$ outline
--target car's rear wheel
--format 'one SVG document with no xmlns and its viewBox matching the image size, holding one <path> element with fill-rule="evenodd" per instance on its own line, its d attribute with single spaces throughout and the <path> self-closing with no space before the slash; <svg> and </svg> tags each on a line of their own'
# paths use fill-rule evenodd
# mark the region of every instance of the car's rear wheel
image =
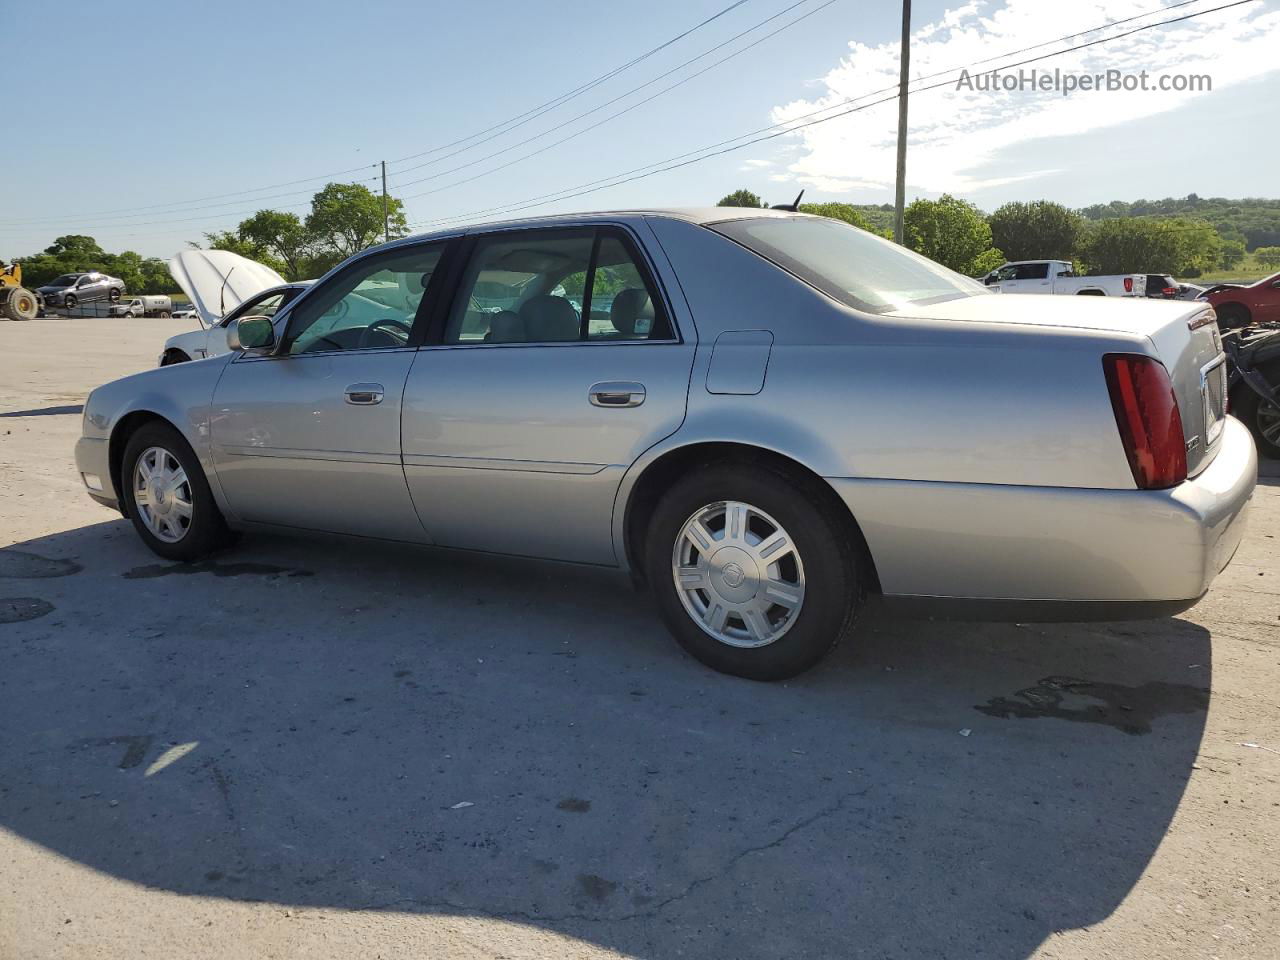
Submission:
<svg viewBox="0 0 1280 960">
<path fill-rule="evenodd" d="M 158 317 L 162 319 L 168 319 L 170 316 L 170 312 L 165 310 L 158 311 Z"/>
<path fill-rule="evenodd" d="M 1245 384 L 1241 384 L 1233 394 L 1233 413 L 1252 431 L 1260 454 L 1271 459 L 1280 459 L 1280 406 L 1264 399 Z M 1280 383 L 1280 365 L 1261 366 L 1258 371 L 1275 390 Z"/>
<path fill-rule="evenodd" d="M 116 288 L 110 288 L 108 295 L 109 301 L 112 303 L 117 303 L 121 298 L 121 291 Z"/>
<path fill-rule="evenodd" d="M 153 422 L 140 427 L 130 438 L 124 453 L 121 472 L 121 492 L 128 514 L 141 538 L 152 551 L 167 559 L 181 561 L 196 561 L 229 541 L 229 531 L 213 497 L 206 478 L 193 451 L 178 431 L 165 423 Z"/>
<path fill-rule="evenodd" d="M 1240 304 L 1230 303 L 1215 308 L 1218 325 L 1223 330 L 1243 328 L 1250 323 L 1251 317 L 1247 308 Z"/>
<path fill-rule="evenodd" d="M 755 680 L 781 680 L 797 675 L 820 661 L 846 633 L 862 604 L 864 590 L 858 553 L 846 531 L 847 522 L 828 501 L 830 496 L 802 479 L 763 467 L 725 464 L 706 468 L 677 482 L 657 504 L 645 543 L 647 575 L 667 626 L 688 653 L 718 671 Z"/>
</svg>

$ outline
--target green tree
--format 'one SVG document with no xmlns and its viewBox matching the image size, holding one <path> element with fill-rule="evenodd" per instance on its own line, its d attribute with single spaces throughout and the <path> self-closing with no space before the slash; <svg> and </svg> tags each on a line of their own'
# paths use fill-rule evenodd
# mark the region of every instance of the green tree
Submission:
<svg viewBox="0 0 1280 960">
<path fill-rule="evenodd" d="M 1229 238 L 1223 240 L 1219 265 L 1221 269 L 1228 270 L 1233 269 L 1244 261 L 1246 254 L 1246 248 L 1243 240 Z"/>
<path fill-rule="evenodd" d="M 945 193 L 938 201 L 918 199 L 908 206 L 904 213 L 904 231 L 907 246 L 945 266 L 968 275 L 977 275 L 987 263 L 997 260 L 996 267 L 1004 260 L 1000 250 L 993 250 L 991 229 L 981 211 L 972 204 Z"/>
<path fill-rule="evenodd" d="M 313 237 L 296 214 L 274 210 L 264 209 L 238 224 L 237 233 L 239 238 L 267 251 L 284 265 L 283 275 L 290 281 L 304 279 L 300 271 L 313 251 Z"/>
<path fill-rule="evenodd" d="M 883 236 L 887 235 L 883 231 L 878 229 L 858 208 L 851 204 L 835 202 L 821 203 L 800 204 L 799 212 L 836 219 L 872 233 Z"/>
<path fill-rule="evenodd" d="M 765 206 L 758 195 L 747 189 L 739 189 L 722 198 L 716 205 L 720 207 L 734 207 L 761 208 Z"/>
<path fill-rule="evenodd" d="M 1260 247 L 1255 250 L 1255 257 L 1259 264 L 1267 268 L 1280 268 L 1280 246 L 1271 246 L 1267 247 Z"/>
<path fill-rule="evenodd" d="M 1217 266 L 1222 256 L 1222 240 L 1207 221 L 1178 218 L 1128 218 L 1103 219 L 1087 232 L 1081 248 L 1081 258 L 1091 274 L 1108 274 L 1158 272 L 1193 278 Z"/>
<path fill-rule="evenodd" d="M 270 267 L 283 275 L 287 266 L 272 254 L 264 245 L 241 236 L 238 231 L 224 230 L 205 234 L 206 248 L 212 250 L 226 250 Z M 191 245 L 198 248 L 198 244 Z"/>
<path fill-rule="evenodd" d="M 384 232 L 383 199 L 361 184 L 330 183 L 313 197 L 311 214 L 306 219 L 306 230 L 322 250 L 331 250 L 345 258 L 379 242 Z M 402 201 L 390 197 L 388 204 L 391 238 L 407 234 L 407 225 Z"/>
<path fill-rule="evenodd" d="M 1070 259 L 1075 254 L 1083 226 L 1083 218 L 1060 204 L 1043 200 L 1028 203 L 1010 202 L 998 208 L 989 218 L 993 244 L 1010 260 L 1049 259 Z"/>
</svg>

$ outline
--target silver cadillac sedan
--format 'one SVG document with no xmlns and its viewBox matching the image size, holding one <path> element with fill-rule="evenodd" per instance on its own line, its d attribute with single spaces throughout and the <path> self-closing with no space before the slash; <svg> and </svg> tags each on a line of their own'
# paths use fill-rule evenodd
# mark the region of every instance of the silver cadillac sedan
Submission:
<svg viewBox="0 0 1280 960">
<path fill-rule="evenodd" d="M 1174 614 L 1196 603 L 1238 548 L 1257 474 L 1252 436 L 1225 411 L 1225 364 L 1212 310 L 1202 303 L 1001 296 L 920 256 L 838 221 L 786 212 L 717 208 L 591 214 L 485 225 L 397 241 L 350 258 L 272 317 L 243 316 L 228 330 L 232 353 L 137 374 L 98 388 L 88 398 L 75 460 L 90 496 L 130 518 L 144 542 L 161 557 L 190 562 L 224 545 L 232 531 L 256 527 L 292 528 L 621 568 L 648 585 L 670 630 L 691 655 L 720 671 L 761 680 L 791 677 L 818 662 L 850 628 L 873 594 L 910 612 L 1018 620 L 1116 619 Z"/>
</svg>

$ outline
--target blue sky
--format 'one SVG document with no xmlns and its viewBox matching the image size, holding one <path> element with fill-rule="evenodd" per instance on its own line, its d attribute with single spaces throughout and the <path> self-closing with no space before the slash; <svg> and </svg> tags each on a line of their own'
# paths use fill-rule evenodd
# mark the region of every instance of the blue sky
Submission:
<svg viewBox="0 0 1280 960">
<path fill-rule="evenodd" d="M 37 42 L 6 47 L 0 78 L 28 132 L 26 143 L 10 138 L 5 154 L 6 199 L 0 225 L 0 259 L 36 252 L 62 233 L 89 233 L 109 249 L 168 256 L 208 230 L 228 228 L 261 206 L 304 210 L 320 179 L 239 196 L 200 199 L 366 166 L 335 179 L 374 177 L 377 160 L 402 158 L 477 132 L 599 76 L 728 6 L 730 0 L 649 0 L 644 5 L 495 0 L 466 4 L 277 2 L 16 4 L 9 0 L 6 34 L 31 36 Z M 1265 0 L 1050 62 L 1086 71 L 1107 67 L 1212 74 L 1215 91 L 1179 97 L 1144 94 L 963 96 L 948 88 L 914 98 L 907 196 L 955 192 L 989 209 L 1006 200 L 1045 197 L 1072 204 L 1172 195 L 1276 196 L 1280 59 L 1273 54 L 1280 0 Z M 810 0 L 681 72 L 564 129 L 487 161 L 480 159 L 609 100 L 780 12 L 797 0 L 747 0 L 728 14 L 590 92 L 501 138 L 442 161 L 439 154 L 391 165 L 392 193 L 403 196 L 446 187 L 407 202 L 410 221 L 424 224 L 538 196 L 654 162 L 882 87 L 895 68 L 900 9 L 896 2 Z M 889 202 L 895 107 L 888 103 L 782 138 L 656 176 L 528 211 L 710 203 L 741 185 L 779 203 L 806 186 L 808 199 Z M 917 75 L 1160 8 L 1174 0 L 987 0 L 915 0 Z M 807 13 L 806 18 L 690 82 L 560 146 L 470 183 L 451 185 L 580 129 Z M 1197 0 L 1178 13 L 1216 6 L 1224 0 Z M 435 174 L 438 179 L 397 189 L 399 183 Z"/>
</svg>

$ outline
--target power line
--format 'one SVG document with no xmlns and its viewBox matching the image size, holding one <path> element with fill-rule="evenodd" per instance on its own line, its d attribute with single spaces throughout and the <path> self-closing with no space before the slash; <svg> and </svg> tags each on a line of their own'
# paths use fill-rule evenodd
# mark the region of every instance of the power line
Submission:
<svg viewBox="0 0 1280 960">
<path fill-rule="evenodd" d="M 432 149 L 390 161 L 393 164 L 428 155 L 468 141 L 510 124 L 505 133 L 575 98 L 660 52 L 749 2 L 749 0 L 736 0 L 714 14 L 655 47 L 596 78 L 521 114 L 508 118 L 493 126 Z M 375 168 L 379 165 L 374 163 L 314 176 L 296 179 L 259 187 L 179 201 L 172 201 L 138 207 L 118 208 L 52 218 L 28 218 L 20 220 L 7 220 L 9 224 L 40 224 L 58 220 L 82 220 L 86 217 L 108 217 L 114 214 L 139 214 L 143 211 L 160 211 L 164 208 L 190 206 L 208 201 L 248 195 L 287 186 L 322 180 Z M 178 209 L 164 212 L 186 212 Z M 259 200 L 275 199 L 269 196 Z"/>
<path fill-rule="evenodd" d="M 464 168 L 473 164 L 483 162 L 530 143 L 616 103 L 637 92 L 655 83 L 726 46 L 780 17 L 809 1 L 810 0 L 797 0 L 782 10 L 744 30 L 722 42 L 645 82 L 609 100 L 528 138 L 510 145 L 479 159 L 469 161 L 462 166 L 456 167 L 417 179 L 396 184 L 401 187 L 416 184 L 440 177 Z M 441 157 L 397 171 L 394 175 L 399 176 L 414 170 L 431 165 L 465 152 L 487 141 L 482 141 Z M 671 89 L 707 71 L 703 70 L 665 89 Z M 828 0 L 828 2 L 793 22 L 795 23 L 828 5 L 836 0 Z M 734 53 L 711 65 L 713 67 L 738 54 Z M 622 111 L 617 116 L 639 105 L 639 103 Z M 743 50 L 751 48 L 745 46 Z"/>
<path fill-rule="evenodd" d="M 664 88 L 579 130 L 505 163 L 438 188 L 400 198 L 404 200 L 416 199 L 464 184 L 502 170 L 554 148 L 593 130 L 629 112 L 698 77 L 764 42 L 833 4 L 837 0 L 828 0 L 820 5 L 741 48 Z M 512 149 L 531 142 L 602 109 L 701 58 L 705 53 L 610 101 L 526 140 L 469 163 L 417 179 L 396 184 L 397 189 L 440 178 L 502 155 Z M 801 0 L 779 13 L 731 39 L 728 43 L 808 1 Z M 726 45 L 722 44 L 707 53 Z"/>
<path fill-rule="evenodd" d="M 753 135 L 746 134 L 697 150 L 659 161 L 613 177 L 592 181 L 549 194 L 461 215 L 429 221 L 416 221 L 415 226 L 449 223 L 491 213 L 512 213 L 554 201 L 567 200 L 677 169 L 861 111 L 896 99 L 896 93 L 886 97 L 801 124 L 787 126 L 783 129 L 720 149 L 713 149 Z M 1006 65 L 1002 69 L 1012 69 L 1128 37 L 1144 31 L 1194 19 L 1209 14 L 1251 3 L 1258 0 L 1235 0 L 1228 3 L 1165 20 L 1143 25 L 1123 32 Z M 910 91 L 920 93 L 948 86 L 954 81 L 947 80 Z M 964 67 L 955 67 L 943 72 L 949 73 L 990 62 L 989 58 Z M 895 86 L 843 101 L 847 103 L 888 90 L 897 90 Z M 1002 56 L 1013 56 L 1047 45 L 1042 43 Z M 1115 25 L 1109 25 L 1059 39 L 1070 39 Z M 842 104 L 836 104 L 804 116 L 831 111 Z M 761 130 L 795 123 L 794 118 Z M 1162 9 L 1166 11 L 1187 5 L 1183 2 Z M 660 167 L 644 173 L 639 172 L 655 166 Z"/>
<path fill-rule="evenodd" d="M 457 167 L 404 183 L 392 185 L 398 188 L 435 179 L 499 156 L 547 135 L 611 105 L 642 89 L 653 84 L 722 48 L 810 1 L 806 0 L 797 0 L 787 7 L 692 58 L 646 82 L 608 101 L 552 127 L 534 136 Z M 819 6 L 760 38 L 648 97 L 620 110 L 598 122 L 526 155 L 460 182 L 464 183 L 503 169 L 583 134 L 654 99 L 667 92 L 702 75 L 717 66 L 745 52 L 836 2 L 836 0 L 827 0 Z M 137 226 L 189 222 L 206 219 L 207 215 L 144 221 L 131 219 L 145 214 L 129 214 L 105 219 L 128 222 L 124 226 Z M 256 202 L 310 193 L 312 191 L 302 190 L 270 197 L 255 198 Z M 226 211 L 214 215 L 219 217 L 255 213 L 255 210 Z M 281 207 L 286 210 L 308 206 L 305 201 Z M 421 165 L 425 166 L 472 148 L 472 146 Z M 238 206 L 238 200 L 215 205 L 219 207 Z M 366 183 L 378 183 L 378 177 L 372 177 L 357 182 Z M 82 217 L 59 218 L 78 223 L 84 222 Z M 433 190 L 418 194 L 407 199 L 438 192 Z M 195 212 L 176 210 L 168 212 L 179 213 Z M 721 15 L 734 7 L 729 7 L 716 16 Z M 748 0 L 739 0 L 738 6 Z M 687 35 L 691 30 L 680 36 Z"/>
<path fill-rule="evenodd" d="M 508 132 L 590 90 L 654 55 L 748 2 L 748 0 L 737 0 L 710 17 L 661 44 L 585 84 L 525 112 L 463 138 L 427 150 L 390 161 L 393 165 L 423 156 L 427 156 L 482 136 L 501 127 L 507 127 L 502 133 Z"/>
</svg>

